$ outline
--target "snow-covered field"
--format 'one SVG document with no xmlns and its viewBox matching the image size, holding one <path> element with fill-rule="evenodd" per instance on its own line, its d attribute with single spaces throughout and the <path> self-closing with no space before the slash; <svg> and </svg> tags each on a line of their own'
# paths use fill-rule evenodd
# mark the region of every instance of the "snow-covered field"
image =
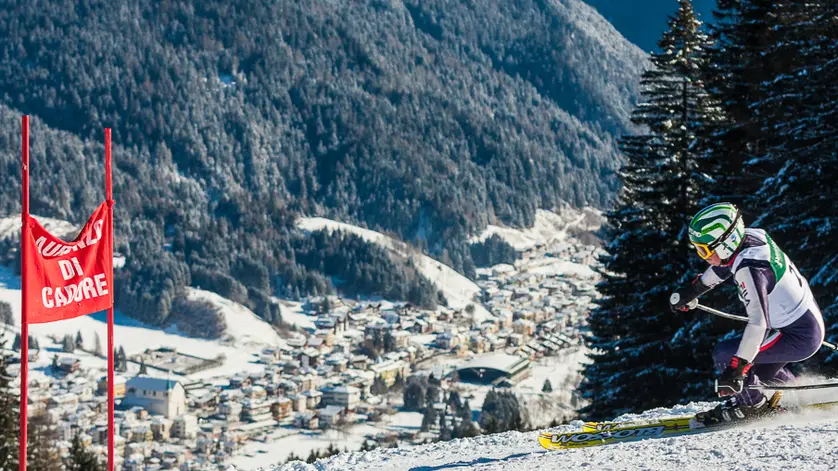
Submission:
<svg viewBox="0 0 838 471">
<path fill-rule="evenodd" d="M 272 327 L 247 308 L 211 292 L 188 287 L 188 297 L 195 299 L 204 299 L 218 306 L 225 317 L 227 328 L 224 336 L 217 340 L 204 340 L 180 335 L 175 327 L 164 331 L 144 324 L 116 311 L 114 336 L 115 344 L 123 347 L 129 356 L 150 349 L 165 347 L 177 348 L 179 352 L 209 359 L 222 354 L 228 358 L 222 366 L 189 376 L 196 379 L 240 372 L 256 371 L 264 367 L 253 362 L 255 355 L 265 348 L 283 345 L 283 341 Z M 51 336 L 59 339 L 67 334 L 75 336 L 77 332 L 81 332 L 86 348 L 92 351 L 97 335 L 104 348 L 107 337 L 106 316 L 104 312 L 60 322 L 30 326 L 30 333 L 45 345 Z M 20 327 L 21 305 L 20 279 L 7 267 L 0 266 L 0 300 L 10 304 L 15 318 L 16 329 L 5 329 L 7 338 Z M 38 218 L 45 228 L 68 239 L 74 237 L 79 228 L 71 223 L 49 218 Z M 20 215 L 0 218 L 0 238 L 10 237 L 20 230 Z M 82 353 L 77 355 L 87 368 L 105 368 L 104 360 Z M 149 375 L 166 374 L 149 368 Z"/>
<path fill-rule="evenodd" d="M 304 459 L 314 450 L 324 451 L 331 444 L 341 449 L 358 450 L 365 440 L 367 435 L 373 435 L 387 431 L 411 430 L 416 431 L 420 428 L 423 414 L 416 412 L 400 412 L 391 416 L 385 416 L 380 423 L 365 423 L 352 426 L 344 432 L 333 429 L 322 431 L 313 431 L 285 428 L 271 434 L 269 443 L 249 442 L 238 456 L 233 459 L 232 463 L 238 470 L 269 469 L 272 465 L 284 462 L 291 453 Z"/>
<path fill-rule="evenodd" d="M 272 297 L 272 300 L 280 304 L 280 309 L 283 321 L 284 322 L 290 325 L 295 325 L 302 329 L 315 329 L 315 317 L 307 315 L 302 307 L 303 303 L 288 300 L 275 297 Z"/>
<path fill-rule="evenodd" d="M 412 259 L 418 271 L 441 290 L 448 301 L 449 307 L 456 309 L 462 309 L 472 303 L 475 308 L 474 318 L 479 322 L 491 314 L 475 300 L 481 290 L 475 283 L 446 265 L 439 262 L 428 256 L 424 255 L 403 242 L 372 230 L 362 228 L 357 226 L 319 217 L 299 218 L 297 225 L 300 229 L 311 232 L 321 230 L 332 232 L 336 230 L 355 234 L 390 251 L 399 256 Z"/>
<path fill-rule="evenodd" d="M 535 223 L 532 228 L 522 229 L 493 225 L 489 225 L 482 233 L 472 238 L 470 242 L 478 242 L 497 234 L 517 250 L 523 250 L 531 248 L 539 244 L 548 244 L 565 240 L 568 235 L 568 231 L 572 229 L 585 230 L 598 230 L 604 221 L 604 217 L 599 210 L 591 208 L 575 209 L 566 204 L 555 211 L 549 211 L 540 209 L 536 211 Z"/>
<path fill-rule="evenodd" d="M 455 471 L 459 470 L 504 471 L 611 470 L 808 470 L 833 470 L 838 462 L 838 449 L 835 444 L 838 433 L 838 419 L 833 411 L 783 416 L 771 421 L 742 428 L 699 435 L 652 440 L 575 450 L 549 451 L 542 450 L 536 440 L 537 432 L 512 432 L 420 446 L 408 449 L 390 449 L 339 455 L 319 461 L 312 465 L 296 462 L 279 467 L 276 471 Z M 694 403 L 670 409 L 656 409 L 640 415 L 621 417 L 646 419 L 692 413 L 712 407 L 713 403 Z M 563 431 L 576 430 L 579 424 L 559 427 Z"/>
<path fill-rule="evenodd" d="M 189 297 L 205 299 L 219 306 L 228 326 L 225 336 L 218 340 L 205 340 L 179 335 L 175 329 L 161 330 L 147 326 L 116 311 L 114 335 L 115 345 L 123 347 L 129 356 L 146 350 L 162 347 L 172 347 L 183 353 L 210 359 L 222 354 L 228 358 L 222 366 L 191 375 L 195 379 L 244 372 L 257 371 L 265 367 L 253 362 L 256 354 L 266 347 L 280 346 L 284 342 L 271 327 L 247 308 L 210 292 L 189 288 Z M 107 336 L 107 326 L 104 312 L 60 322 L 30 325 L 30 333 L 44 343 L 51 336 L 60 338 L 67 334 L 75 336 L 77 332 L 81 332 L 87 349 L 93 350 L 95 336 L 99 336 L 101 343 L 105 347 Z M 20 279 L 9 268 L 0 266 L 0 300 L 10 304 L 15 318 L 16 326 L 20 326 Z M 91 355 L 79 355 L 84 367 L 105 368 L 104 361 Z M 149 374 L 167 374 L 149 368 Z"/>
</svg>

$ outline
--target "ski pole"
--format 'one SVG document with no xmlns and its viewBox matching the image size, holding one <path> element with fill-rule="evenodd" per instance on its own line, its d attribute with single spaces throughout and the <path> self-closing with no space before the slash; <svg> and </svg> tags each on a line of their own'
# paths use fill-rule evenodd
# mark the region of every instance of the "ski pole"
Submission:
<svg viewBox="0 0 838 471">
<path fill-rule="evenodd" d="M 714 315 L 725 318 L 742 321 L 745 322 L 749 322 L 747 317 L 735 315 L 723 312 L 703 305 L 695 300 L 689 304 L 688 307 L 697 308 Z M 838 346 L 829 342 L 823 340 L 822 345 L 838 352 Z"/>
<path fill-rule="evenodd" d="M 776 390 L 780 391 L 787 390 L 808 390 L 834 388 L 838 386 L 838 382 L 830 382 L 828 383 L 824 383 L 801 385 L 785 385 L 757 384 L 744 386 L 744 389 L 757 390 Z M 720 388 L 717 379 L 714 387 L 716 393 L 719 393 Z M 731 389 L 728 386 L 727 389 Z"/>
<path fill-rule="evenodd" d="M 749 319 L 747 317 L 731 314 L 726 313 L 695 302 L 695 307 L 709 313 L 720 317 L 727 318 L 744 322 L 748 322 Z"/>
<path fill-rule="evenodd" d="M 746 386 L 746 389 L 757 389 L 780 390 L 803 390 L 824 389 L 838 387 L 838 382 L 833 382 L 827 383 L 801 385 L 777 385 L 761 384 L 749 386 Z"/>
</svg>

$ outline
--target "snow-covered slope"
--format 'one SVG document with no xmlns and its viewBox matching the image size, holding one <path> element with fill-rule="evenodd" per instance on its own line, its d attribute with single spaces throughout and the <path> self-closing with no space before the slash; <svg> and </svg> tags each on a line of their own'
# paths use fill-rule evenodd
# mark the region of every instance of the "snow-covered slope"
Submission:
<svg viewBox="0 0 838 471">
<path fill-rule="evenodd" d="M 210 292 L 190 288 L 190 297 L 205 299 L 219 306 L 224 316 L 228 327 L 223 338 L 219 340 L 206 340 L 181 336 L 174 328 L 165 331 L 145 325 L 116 311 L 114 336 L 116 345 L 123 347 L 129 356 L 146 350 L 162 347 L 172 347 L 183 353 L 210 359 L 222 354 L 227 358 L 223 366 L 204 371 L 191 377 L 206 377 L 259 369 L 259 365 L 252 363 L 253 355 L 268 347 L 276 347 L 284 343 L 273 328 L 245 307 Z M 50 337 L 62 338 L 66 334 L 74 335 L 81 331 L 87 348 L 92 350 L 97 334 L 103 345 L 107 337 L 107 324 L 103 312 L 60 322 L 30 326 L 30 334 L 45 340 Z M 16 326 L 20 326 L 20 280 L 9 268 L 0 266 L 0 300 L 11 304 Z M 6 329 L 6 340 L 18 328 L 14 329 Z M 96 367 L 104 365 L 92 360 L 87 366 Z"/>
<path fill-rule="evenodd" d="M 312 464 L 293 462 L 274 469 L 279 471 L 436 471 L 474 470 L 489 471 L 622 470 L 777 470 L 804 469 L 808 471 L 834 469 L 838 460 L 835 444 L 838 422 L 834 412 L 821 412 L 798 416 L 784 416 L 768 423 L 748 426 L 741 429 L 583 449 L 546 452 L 536 442 L 537 432 L 511 432 L 403 449 L 388 449 L 338 455 Z M 626 416 L 621 419 L 662 417 L 691 413 L 711 407 L 713 403 L 694 403 L 670 409 L 658 409 L 636 416 Z M 576 430 L 579 424 L 559 427 L 564 431 Z"/>
<path fill-rule="evenodd" d="M 66 221 L 32 215 L 45 229 L 53 234 L 63 238 L 68 241 L 70 237 L 75 237 L 81 227 Z M 0 218 L 0 239 L 10 237 L 20 232 L 21 224 L 21 215 L 19 213 L 6 217 Z"/>
<path fill-rule="evenodd" d="M 180 335 L 175 327 L 164 330 L 143 324 L 119 312 L 115 311 L 115 344 L 123 347 L 129 356 L 150 349 L 162 347 L 172 347 L 183 353 L 205 358 L 214 358 L 222 353 L 228 358 L 224 366 L 204 371 L 198 376 L 212 376 L 231 372 L 246 371 L 259 368 L 250 361 L 264 348 L 285 345 L 274 329 L 246 307 L 208 291 L 188 287 L 188 296 L 193 299 L 206 300 L 217 306 L 225 318 L 227 328 L 220 340 L 204 340 Z M 55 323 L 34 325 L 29 329 L 33 335 L 44 338 L 53 337 L 60 338 L 67 334 L 74 335 L 81 331 L 87 348 L 92 349 L 97 334 L 104 345 L 106 337 L 106 318 L 102 313 Z M 20 325 L 21 294 L 20 289 L 20 279 L 7 267 L 0 266 L 0 300 L 10 304 L 15 317 L 16 327 Z M 37 217 L 38 221 L 48 230 L 66 239 L 74 238 L 80 227 L 66 221 Z M 20 214 L 0 219 L 0 238 L 15 237 L 20 230 Z M 119 267 L 119 260 L 115 260 L 115 266 Z M 6 329 L 7 335 L 14 329 Z"/>
<path fill-rule="evenodd" d="M 470 242 L 480 242 L 496 233 L 517 250 L 523 250 L 531 248 L 539 244 L 545 245 L 554 242 L 565 240 L 570 231 L 594 231 L 599 229 L 605 221 L 604 215 L 594 208 L 588 208 L 576 209 L 565 203 L 555 211 L 537 210 L 533 227 L 525 229 L 520 229 L 494 225 L 490 225 L 480 234 L 472 238 Z"/>
<path fill-rule="evenodd" d="M 224 333 L 225 337 L 237 347 L 250 346 L 262 347 L 266 346 L 277 346 L 284 343 L 276 331 L 267 323 L 246 307 L 223 297 L 213 292 L 192 288 L 186 288 L 190 299 L 207 301 L 217 306 L 223 315 L 227 326 Z"/>
<path fill-rule="evenodd" d="M 435 284 L 439 290 L 443 292 L 451 308 L 461 309 L 470 304 L 475 305 L 475 318 L 481 320 L 490 314 L 474 300 L 480 292 L 480 288 L 473 282 L 453 269 L 417 251 L 403 242 L 372 230 L 362 228 L 357 226 L 319 217 L 308 217 L 298 219 L 298 227 L 303 230 L 308 231 L 326 230 L 330 232 L 338 230 L 353 233 L 402 257 L 412 258 L 416 267 L 422 275 Z"/>
</svg>

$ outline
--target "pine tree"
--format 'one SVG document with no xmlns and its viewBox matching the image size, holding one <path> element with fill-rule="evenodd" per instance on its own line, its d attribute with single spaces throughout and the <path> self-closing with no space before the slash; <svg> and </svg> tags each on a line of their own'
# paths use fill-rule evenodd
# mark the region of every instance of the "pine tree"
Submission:
<svg viewBox="0 0 838 471">
<path fill-rule="evenodd" d="M 386 384 L 383 378 L 378 375 L 374 380 L 374 382 L 371 388 L 372 393 L 377 396 L 381 396 L 386 395 L 389 389 Z"/>
<path fill-rule="evenodd" d="M 550 393 L 553 392 L 553 388 L 549 378 L 545 380 L 543 384 L 542 391 L 542 392 L 546 393 Z"/>
<path fill-rule="evenodd" d="M 19 401 L 18 397 L 10 390 L 10 382 L 11 378 L 7 371 L 7 364 L 8 358 L 4 355 L 0 355 L 0 470 L 18 470 Z M 5 347 L 4 342 L 0 341 L 0 351 Z"/>
<path fill-rule="evenodd" d="M 514 393 L 506 391 L 502 391 L 498 392 L 493 389 L 488 392 L 482 407 L 479 421 L 483 429 L 488 433 L 493 433 L 511 430 L 518 430 L 522 428 L 524 422 L 520 405 L 518 400 Z"/>
<path fill-rule="evenodd" d="M 31 471 L 61 471 L 61 464 L 54 443 L 57 435 L 55 431 L 42 416 L 32 416 L 29 421 L 27 451 L 27 469 Z"/>
<path fill-rule="evenodd" d="M 729 201 L 738 205 L 749 215 L 758 215 L 763 208 L 761 200 L 753 197 L 759 189 L 763 180 L 771 174 L 759 157 L 764 153 L 766 135 L 751 104 L 761 101 L 763 96 L 761 85 L 764 79 L 773 75 L 772 71 L 784 66 L 782 61 L 773 60 L 764 54 L 773 34 L 769 23 L 777 3 L 773 0 L 718 0 L 718 7 L 714 13 L 716 20 L 711 27 L 711 34 L 714 44 L 708 51 L 710 58 L 705 67 L 705 77 L 712 95 L 719 100 L 726 117 L 724 124 L 713 131 L 709 144 L 711 163 L 704 168 L 713 180 L 712 189 L 705 199 L 705 203 Z"/>
<path fill-rule="evenodd" d="M 20 333 L 16 333 L 14 338 L 13 343 L 12 349 L 15 351 L 20 351 L 22 342 L 21 341 L 21 337 Z"/>
<path fill-rule="evenodd" d="M 68 334 L 63 337 L 62 344 L 62 351 L 69 353 L 73 353 L 75 349 L 75 344 L 71 335 Z"/>
<path fill-rule="evenodd" d="M 471 415 L 470 408 L 467 415 L 464 408 L 459 415 L 460 421 L 455 430 L 455 435 L 460 438 L 465 438 L 474 437 L 480 434 L 480 430 L 473 421 Z M 466 405 L 469 403 L 466 400 Z"/>
<path fill-rule="evenodd" d="M 0 301 L 0 322 L 10 326 L 14 326 L 15 324 L 14 316 L 10 304 L 4 301 Z"/>
<path fill-rule="evenodd" d="M 98 357 L 102 357 L 103 355 L 103 349 L 100 337 L 98 333 L 95 333 L 94 342 L 94 355 Z"/>
<path fill-rule="evenodd" d="M 764 160 L 772 162 L 771 167 L 782 167 L 775 177 L 767 179 L 757 197 L 765 201 L 765 210 L 758 221 L 790 256 L 803 276 L 807 278 L 824 313 L 828 332 L 838 327 L 838 279 L 838 258 L 835 248 L 838 243 L 838 221 L 834 209 L 838 200 L 838 190 L 832 182 L 838 181 L 838 90 L 834 84 L 838 73 L 838 7 L 835 2 L 821 0 L 778 4 L 777 24 L 772 27 L 777 37 L 767 53 L 773 57 L 790 57 L 792 71 L 765 78 L 762 90 L 765 99 L 753 107 L 759 114 L 764 131 L 771 136 Z M 831 356 L 827 358 L 832 373 L 838 368 L 838 359 Z"/>
<path fill-rule="evenodd" d="M 699 167 L 706 157 L 707 131 L 723 119 L 720 109 L 704 89 L 702 73 L 706 66 L 708 42 L 688 0 L 680 0 L 678 14 L 669 21 L 670 28 L 659 42 L 661 52 L 651 54 L 652 68 L 642 75 L 642 102 L 632 115 L 632 122 L 648 130 L 645 134 L 622 137 L 620 147 L 628 161 L 620 173 L 623 186 L 615 209 L 608 214 L 608 235 L 611 241 L 602 260 L 605 267 L 602 281 L 597 288 L 604 297 L 589 318 L 591 333 L 587 339 L 593 362 L 585 366 L 581 393 L 592 402 L 580 412 L 588 419 L 610 418 L 621 412 L 643 410 L 660 405 L 670 405 L 689 399 L 706 399 L 713 373 L 710 356 L 715 340 L 714 333 L 704 331 L 699 314 L 675 315 L 669 312 L 668 296 L 701 267 L 688 242 L 687 225 L 698 204 L 703 176 Z"/>
<path fill-rule="evenodd" d="M 461 406 L 457 408 L 457 416 L 464 420 L 472 421 L 472 411 L 468 398 L 461 405 Z"/>
<path fill-rule="evenodd" d="M 90 450 L 87 449 L 81 441 L 80 434 L 73 435 L 73 438 L 71 444 L 69 460 L 70 461 L 67 467 L 67 471 L 101 471 L 102 469 L 95 454 Z"/>
<path fill-rule="evenodd" d="M 128 361 L 126 353 L 123 347 L 121 345 L 118 350 L 118 355 L 120 368 L 116 371 L 123 372 L 127 372 Z"/>
<path fill-rule="evenodd" d="M 445 403 L 454 410 L 459 410 L 462 406 L 462 401 L 460 395 L 457 391 L 451 391 Z"/>
<path fill-rule="evenodd" d="M 78 330 L 75 339 L 75 345 L 77 349 L 83 350 L 84 348 L 84 342 L 82 334 L 80 330 Z"/>
<path fill-rule="evenodd" d="M 440 390 L 437 386 L 431 385 L 427 389 L 425 393 L 425 398 L 426 402 L 425 403 L 427 407 L 432 407 L 439 402 L 440 396 Z"/>
<path fill-rule="evenodd" d="M 114 367 L 115 371 L 119 372 L 122 371 L 122 366 L 118 353 L 118 351 L 115 347 L 113 351 Z"/>
<path fill-rule="evenodd" d="M 445 414 L 439 414 L 440 438 L 441 441 L 447 441 L 452 439 L 453 432 L 452 427 L 448 427 L 447 418 Z"/>
<path fill-rule="evenodd" d="M 408 383 L 403 392 L 403 401 L 405 409 L 413 411 L 417 411 L 424 407 L 425 401 L 425 389 L 419 381 L 411 379 Z"/>
<path fill-rule="evenodd" d="M 420 430 L 423 432 L 429 431 L 430 429 L 437 420 L 437 413 L 435 408 L 431 407 L 426 407 L 425 411 L 423 416 Z"/>
</svg>

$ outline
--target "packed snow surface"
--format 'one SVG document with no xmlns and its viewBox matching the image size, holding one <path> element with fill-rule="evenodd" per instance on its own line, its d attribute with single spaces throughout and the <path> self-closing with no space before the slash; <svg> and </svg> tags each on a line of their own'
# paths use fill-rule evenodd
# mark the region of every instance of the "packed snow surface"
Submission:
<svg viewBox="0 0 838 471">
<path fill-rule="evenodd" d="M 787 414 L 770 421 L 733 430 L 572 450 L 545 451 L 536 442 L 537 432 L 512 432 L 444 442 L 403 449 L 381 449 L 363 453 L 342 454 L 310 464 L 299 462 L 289 463 L 274 469 L 278 471 L 431 471 L 488 470 L 507 471 L 605 470 L 790 470 L 794 469 L 831 470 L 838 464 L 838 448 L 834 445 L 838 434 L 838 419 L 833 412 L 822 411 L 798 415 Z M 648 419 L 689 414 L 712 407 L 714 403 L 692 403 L 669 409 L 655 409 L 639 415 L 627 415 L 617 419 Z M 580 423 L 576 423 L 555 429 L 561 431 L 578 430 Z"/>
</svg>

